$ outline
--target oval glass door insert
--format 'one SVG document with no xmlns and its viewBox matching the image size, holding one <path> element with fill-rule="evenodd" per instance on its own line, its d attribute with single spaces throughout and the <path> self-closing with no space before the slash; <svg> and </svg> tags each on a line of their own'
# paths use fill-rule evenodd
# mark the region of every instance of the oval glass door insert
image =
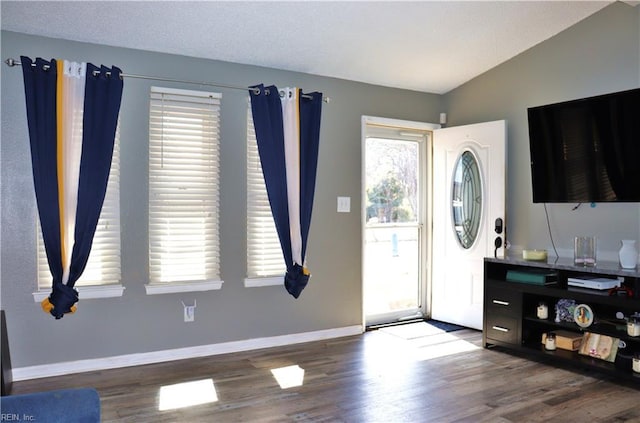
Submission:
<svg viewBox="0 0 640 423">
<path fill-rule="evenodd" d="M 482 190 L 479 165 L 475 155 L 470 151 L 466 149 L 458 158 L 454 168 L 452 188 L 452 219 L 453 225 L 459 244 L 465 249 L 469 249 L 474 243 L 478 235 L 480 224 L 482 209 Z"/>
</svg>

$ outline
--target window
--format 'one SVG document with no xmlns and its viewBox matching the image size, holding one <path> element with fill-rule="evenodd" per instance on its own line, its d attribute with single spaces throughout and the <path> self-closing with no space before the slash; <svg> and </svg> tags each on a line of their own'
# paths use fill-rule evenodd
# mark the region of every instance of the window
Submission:
<svg viewBox="0 0 640 423">
<path fill-rule="evenodd" d="M 149 260 L 150 284 L 146 285 L 147 295 L 173 292 L 221 289 L 219 254 L 219 176 L 220 106 L 221 94 L 204 92 L 152 87 L 150 97 L 149 156 Z"/>
<path fill-rule="evenodd" d="M 247 116 L 247 278 L 244 285 L 248 287 L 276 285 L 282 285 L 286 268 L 268 198 L 258 151 L 251 109 L 249 106 Z"/>
<path fill-rule="evenodd" d="M 120 181 L 120 159 L 119 154 L 120 134 L 118 125 L 114 142 L 114 150 L 104 203 L 98 222 L 87 264 L 81 278 L 76 282 L 75 287 L 81 294 L 81 298 L 91 298 L 121 296 L 124 289 L 120 284 L 121 278 L 121 272 L 120 207 L 119 189 Z M 34 293 L 35 301 L 40 302 L 49 295 L 52 283 L 52 277 L 49 269 L 40 226 L 38 219 L 37 230 L 37 242 L 38 292 Z"/>
</svg>

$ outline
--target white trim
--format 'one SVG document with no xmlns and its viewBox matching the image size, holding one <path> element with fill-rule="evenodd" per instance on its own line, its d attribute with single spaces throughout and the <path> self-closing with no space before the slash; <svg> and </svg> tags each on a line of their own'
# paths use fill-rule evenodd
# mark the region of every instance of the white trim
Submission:
<svg viewBox="0 0 640 423">
<path fill-rule="evenodd" d="M 416 311 L 428 317 L 431 312 L 431 275 L 432 233 L 432 163 L 433 131 L 441 128 L 443 125 L 430 123 L 362 115 L 361 120 L 361 230 L 362 237 L 361 242 L 361 267 L 364 275 L 366 235 L 366 230 L 368 226 L 366 219 L 366 205 L 368 200 L 366 190 L 366 150 L 368 134 L 372 131 L 368 128 L 382 127 L 400 131 L 408 129 L 422 132 L 423 140 L 419 140 L 414 134 L 406 134 L 397 139 L 414 139 L 419 145 L 420 170 L 419 181 L 424 185 L 421 189 L 420 207 L 423 211 L 418 225 L 421 254 L 426 256 L 426 262 L 420 264 L 419 274 L 421 287 L 421 305 Z M 362 306 L 362 320 L 364 325 L 377 323 L 377 321 L 367 321 L 366 308 Z M 397 313 L 393 314 L 380 315 L 381 321 L 388 321 L 392 318 L 400 317 Z M 362 294 L 363 302 L 366 295 L 367 288 L 363 277 L 362 282 Z"/>
<path fill-rule="evenodd" d="M 32 366 L 12 369 L 13 380 L 17 381 L 87 372 L 166 362 L 170 361 L 232 353 L 322 340 L 363 334 L 363 328 L 359 325 L 301 333 L 237 341 L 151 352 L 108 357 Z"/>
<path fill-rule="evenodd" d="M 412 129 L 428 131 L 441 128 L 441 124 L 434 124 L 430 123 L 396 119 L 390 118 L 386 118 L 363 115 L 362 118 L 362 128 L 364 129 L 367 124 L 393 127 L 395 128 Z M 362 133 L 362 137 L 366 139 L 364 130 Z"/>
<path fill-rule="evenodd" d="M 82 286 L 76 286 L 75 288 L 78 292 L 79 299 L 83 300 L 88 299 L 122 297 L 125 288 L 122 284 L 110 284 L 108 285 Z M 35 302 L 40 303 L 51 294 L 51 289 L 47 290 L 40 290 L 32 293 Z"/>
<path fill-rule="evenodd" d="M 208 281 L 182 281 L 177 283 L 149 284 L 145 285 L 146 294 L 151 295 L 186 292 L 195 292 L 216 290 L 220 290 L 224 282 L 221 280 L 210 280 Z"/>
<path fill-rule="evenodd" d="M 277 286 L 284 286 L 284 276 L 280 276 L 276 277 L 272 277 L 252 278 L 244 278 L 244 286 L 248 288 L 253 287 Z"/>
</svg>

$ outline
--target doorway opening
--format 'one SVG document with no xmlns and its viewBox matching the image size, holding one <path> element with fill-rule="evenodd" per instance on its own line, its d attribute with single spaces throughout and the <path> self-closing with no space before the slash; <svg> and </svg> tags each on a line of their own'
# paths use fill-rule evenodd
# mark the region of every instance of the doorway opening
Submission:
<svg viewBox="0 0 640 423">
<path fill-rule="evenodd" d="M 365 326 L 370 327 L 376 325 L 419 319 L 428 317 L 429 293 L 427 277 L 430 260 L 428 248 L 430 237 L 429 219 L 431 140 L 431 131 L 440 126 L 424 123 L 364 116 L 362 120 L 363 182 L 362 214 L 363 230 L 363 310 Z"/>
</svg>

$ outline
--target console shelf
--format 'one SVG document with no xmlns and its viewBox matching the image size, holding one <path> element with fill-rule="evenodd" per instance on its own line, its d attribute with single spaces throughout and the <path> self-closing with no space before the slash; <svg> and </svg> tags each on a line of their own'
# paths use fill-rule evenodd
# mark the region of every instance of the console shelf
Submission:
<svg viewBox="0 0 640 423">
<path fill-rule="evenodd" d="M 623 313 L 625 317 L 640 311 L 640 271 L 621 269 L 617 263 L 607 262 L 588 268 L 576 266 L 570 261 L 536 262 L 513 258 L 498 259 L 486 258 L 484 262 L 484 303 L 483 344 L 485 348 L 498 347 L 521 354 L 533 359 L 541 359 L 558 365 L 593 370 L 640 388 L 640 374 L 631 371 L 631 357 L 636 353 L 640 353 L 640 337 L 628 337 L 625 320 L 616 319 L 616 313 Z M 578 335 L 588 332 L 619 338 L 623 347 L 619 348 L 615 363 L 579 354 L 575 351 L 561 350 L 547 351 L 541 343 L 542 334 L 558 330 L 569 331 Z M 621 278 L 621 283 L 633 291 L 633 296 L 610 296 L 608 292 L 567 286 L 567 278 L 586 276 Z M 571 321 L 555 322 L 555 305 L 559 299 L 574 300 L 576 304 L 587 304 L 593 310 L 594 321 L 589 327 L 583 328 Z M 556 274 L 557 281 L 551 285 L 539 285 L 507 281 L 507 272 L 511 270 L 534 271 L 541 269 L 550 270 Z M 539 302 L 547 303 L 549 310 L 549 319 L 537 319 L 536 309 Z"/>
</svg>

